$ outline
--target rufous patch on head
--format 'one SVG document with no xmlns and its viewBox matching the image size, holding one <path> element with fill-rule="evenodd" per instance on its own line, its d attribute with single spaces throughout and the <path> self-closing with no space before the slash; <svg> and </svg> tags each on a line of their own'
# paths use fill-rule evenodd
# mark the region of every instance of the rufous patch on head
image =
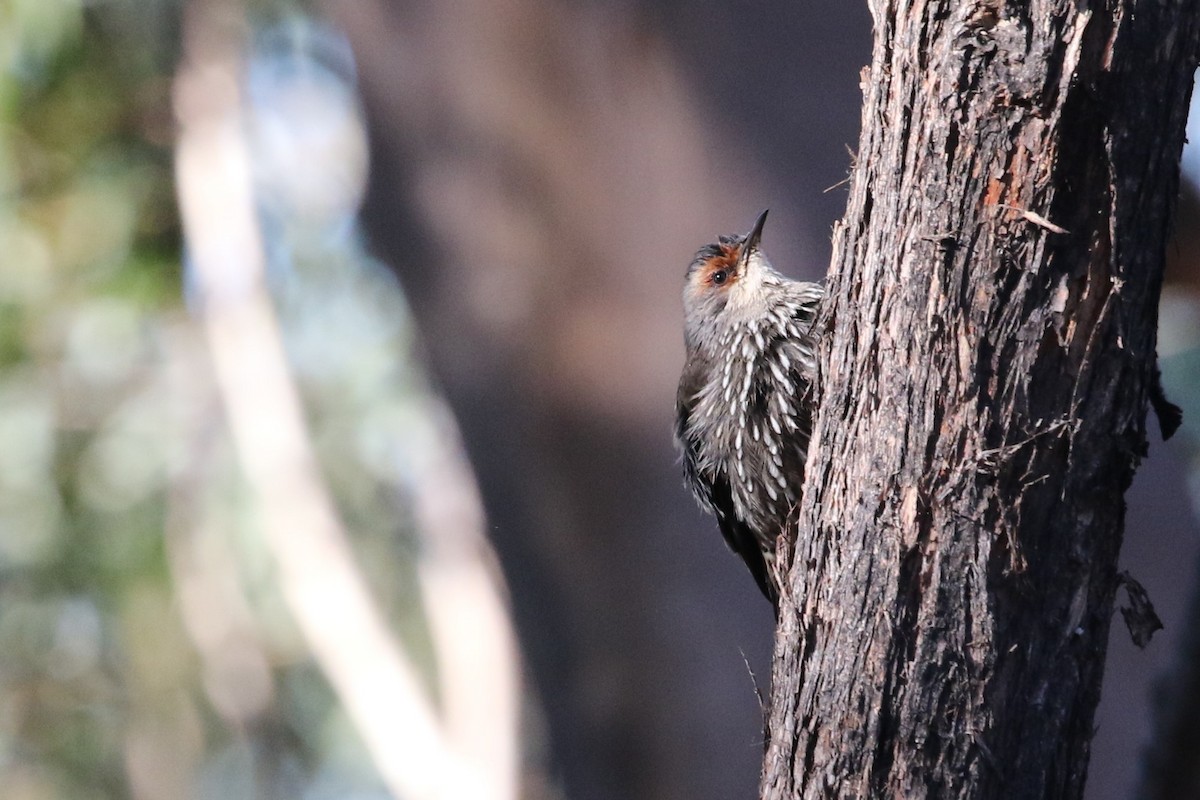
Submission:
<svg viewBox="0 0 1200 800">
<path fill-rule="evenodd" d="M 716 287 L 730 285 L 738 279 L 737 269 L 740 252 L 740 246 L 735 244 L 729 244 L 722 242 L 714 248 L 718 251 L 704 261 L 701 271 L 701 280 L 707 285 Z M 724 273 L 724 280 L 714 280 L 714 276 L 718 273 Z"/>
</svg>

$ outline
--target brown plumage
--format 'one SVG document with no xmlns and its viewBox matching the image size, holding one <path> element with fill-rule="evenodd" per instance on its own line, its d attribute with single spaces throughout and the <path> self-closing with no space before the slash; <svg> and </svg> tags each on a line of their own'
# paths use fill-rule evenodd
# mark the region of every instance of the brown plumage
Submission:
<svg viewBox="0 0 1200 800">
<path fill-rule="evenodd" d="M 790 280 L 774 270 L 759 247 L 766 211 L 746 235 L 725 236 L 699 250 L 689 267 L 684 292 L 686 360 L 677 395 L 676 439 L 683 453 L 685 481 L 705 509 L 713 513 L 729 546 L 744 559 L 762 592 L 777 606 L 779 592 L 772 566 L 777 539 L 800 496 L 811 426 L 811 386 L 816 365 L 811 328 L 823 294 L 821 285 Z"/>
</svg>

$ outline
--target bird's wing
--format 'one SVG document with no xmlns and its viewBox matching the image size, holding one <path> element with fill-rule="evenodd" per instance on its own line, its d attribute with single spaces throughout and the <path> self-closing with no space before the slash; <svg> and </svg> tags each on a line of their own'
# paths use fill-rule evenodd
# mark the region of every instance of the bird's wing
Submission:
<svg viewBox="0 0 1200 800">
<path fill-rule="evenodd" d="M 778 607 L 778 592 L 771 577 L 761 545 L 751 529 L 739 520 L 734 513 L 732 497 L 728 480 L 722 474 L 711 484 L 712 506 L 719 523 L 719 527 L 730 549 L 739 555 L 749 569 L 762 593 L 774 606 Z"/>
<path fill-rule="evenodd" d="M 751 529 L 739 521 L 735 513 L 729 481 L 721 470 L 710 476 L 701 470 L 698 444 L 689 434 L 691 419 L 695 407 L 697 395 L 702 386 L 703 371 L 690 363 L 684 370 L 677 393 L 675 438 L 682 452 L 685 481 L 702 506 L 714 514 L 727 544 L 746 564 L 763 594 L 775 605 L 778 595 L 770 576 L 763 552 Z"/>
<path fill-rule="evenodd" d="M 699 459 L 698 444 L 689 433 L 691 420 L 704 374 L 689 360 L 684 369 L 677 392 L 675 440 L 682 453 L 685 483 L 703 507 L 715 511 L 712 498 L 711 488 L 699 469 Z"/>
</svg>

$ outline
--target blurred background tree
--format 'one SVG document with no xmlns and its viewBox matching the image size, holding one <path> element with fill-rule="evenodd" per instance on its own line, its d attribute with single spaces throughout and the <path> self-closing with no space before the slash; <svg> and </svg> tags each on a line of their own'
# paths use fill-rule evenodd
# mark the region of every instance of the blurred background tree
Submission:
<svg viewBox="0 0 1200 800">
<path fill-rule="evenodd" d="M 303 401 L 305 433 L 365 588 L 442 716 L 450 715 L 454 661 L 439 644 L 438 584 L 427 567 L 446 534 L 436 508 L 471 506 L 473 490 L 428 504 L 430 476 L 457 452 L 456 420 L 479 483 L 525 656 L 520 796 L 590 799 L 750 797 L 762 752 L 753 677 L 767 675 L 771 613 L 681 486 L 669 435 L 674 386 L 682 356 L 678 291 L 691 252 L 718 233 L 742 230 L 762 207 L 774 208 L 766 242 L 774 260 L 796 278 L 823 275 L 829 227 L 845 203 L 840 190 L 859 115 L 858 71 L 868 55 L 868 12 L 858 3 L 787 4 L 516 0 L 389 4 L 373 0 L 180 4 L 174 0 L 0 0 L 0 785 L 4 798 L 381 798 L 397 795 L 287 591 L 244 440 L 231 434 L 230 382 L 219 380 L 208 291 L 183 241 L 173 163 L 180 119 L 221 93 L 189 78 L 207 36 L 228 39 L 262 265 L 291 380 Z M 1162 312 L 1163 367 L 1170 396 L 1185 406 L 1185 432 L 1168 447 L 1155 446 L 1132 491 L 1123 564 L 1147 587 L 1167 627 L 1143 653 L 1115 627 L 1088 792 L 1094 799 L 1130 796 L 1152 728 L 1150 684 L 1170 671 L 1200 557 L 1193 514 L 1200 316 L 1193 205 L 1186 206 Z M 485 688 L 498 665 L 478 662 L 474 678 Z M 421 361 L 449 402 L 437 399 Z"/>
</svg>

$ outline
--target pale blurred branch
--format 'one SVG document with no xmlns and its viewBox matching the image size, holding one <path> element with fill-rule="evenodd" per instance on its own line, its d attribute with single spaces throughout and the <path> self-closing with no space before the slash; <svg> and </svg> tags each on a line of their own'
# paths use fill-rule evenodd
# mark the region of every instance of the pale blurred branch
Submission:
<svg viewBox="0 0 1200 800">
<path fill-rule="evenodd" d="M 496 781 L 487 797 L 514 797 L 518 779 L 517 735 L 520 689 L 518 648 L 494 555 L 483 536 L 482 501 L 459 444 L 458 433 L 446 409 L 430 409 L 436 416 L 431 422 L 440 429 L 435 440 L 444 446 L 427 450 L 427 461 L 417 467 L 416 498 L 417 522 L 423 545 L 419 566 L 425 603 L 437 653 L 448 736 L 459 752 L 471 762 L 486 765 L 486 774 Z M 500 787 L 514 787 L 510 793 Z"/>
<path fill-rule="evenodd" d="M 518 674 L 516 651 L 504 601 L 481 534 L 482 516 L 472 480 L 452 436 L 442 436 L 417 489 L 417 514 L 428 556 L 419 564 L 439 657 L 439 682 L 444 688 L 448 721 L 444 725 L 422 690 L 417 673 L 368 592 L 316 460 L 296 386 L 289 370 L 280 329 L 264 280 L 264 247 L 256 219 L 239 84 L 241 35 L 237 2 L 195 0 L 187 10 L 184 57 L 174 95 L 180 125 L 176 168 L 181 211 L 215 377 L 242 467 L 257 499 L 266 543 L 277 564 L 282 592 L 315 657 L 360 732 L 391 792 L 402 798 L 515 798 Z"/>
</svg>

